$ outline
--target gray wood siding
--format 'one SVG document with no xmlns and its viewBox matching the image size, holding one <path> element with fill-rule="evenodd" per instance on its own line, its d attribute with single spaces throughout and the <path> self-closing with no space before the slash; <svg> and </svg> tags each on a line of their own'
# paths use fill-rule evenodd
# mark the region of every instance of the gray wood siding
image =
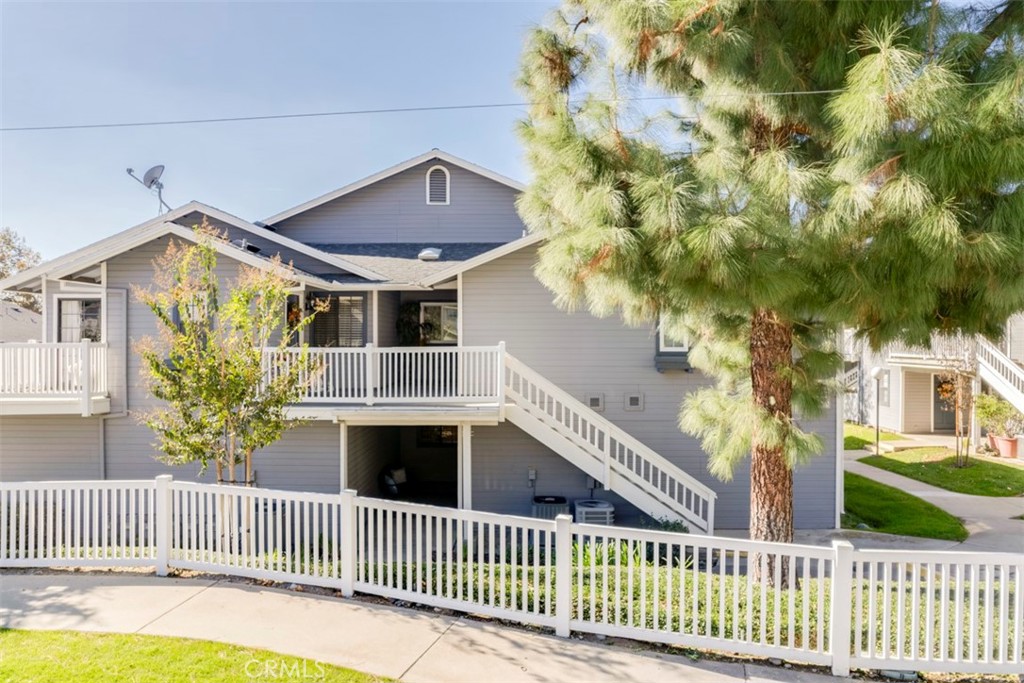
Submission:
<svg viewBox="0 0 1024 683">
<path fill-rule="evenodd" d="M 1007 324 L 1006 344 L 1009 356 L 1019 364 L 1024 365 L 1024 314 L 1019 314 L 1012 317 Z"/>
<path fill-rule="evenodd" d="M 516 190 L 450 164 L 444 164 L 451 174 L 450 205 L 426 205 L 425 184 L 426 171 L 437 162 L 429 161 L 281 222 L 275 226 L 281 234 L 306 243 L 429 242 L 497 242 L 510 241 L 523 235 L 524 226 L 515 210 Z"/>
<path fill-rule="evenodd" d="M 503 514 L 530 516 L 533 496 L 538 495 L 559 495 L 567 497 L 569 501 L 590 498 L 586 474 L 515 426 L 507 422 L 494 426 L 476 426 L 472 432 L 472 501 L 474 509 Z M 597 490 L 592 497 L 611 501 L 615 506 L 617 523 L 639 524 L 643 515 L 634 507 L 615 494 Z M 537 470 L 536 488 L 530 488 L 528 480 L 528 471 L 531 467 Z"/>
<path fill-rule="evenodd" d="M 887 431 L 898 432 L 904 429 L 901 423 L 901 410 L 904 388 L 902 367 L 887 364 L 883 354 L 876 354 L 865 349 L 861 359 L 861 396 L 864 424 L 874 426 L 876 421 L 876 408 L 880 429 Z M 877 396 L 876 383 L 869 374 L 875 366 L 889 371 L 889 401 L 887 405 L 877 406 Z M 854 419 L 852 415 L 846 419 Z"/>
<path fill-rule="evenodd" d="M 348 430 L 348 488 L 355 489 L 360 495 L 375 497 L 379 495 L 377 479 L 382 468 L 398 459 L 398 427 L 359 426 L 349 425 Z"/>
<path fill-rule="evenodd" d="M 932 400 L 933 382 L 931 373 L 906 371 L 903 378 L 904 396 L 904 431 L 910 433 L 926 433 L 931 431 L 933 404 Z"/>
<path fill-rule="evenodd" d="M 84 418 L 77 416 L 0 416 L 0 481 L 51 480 L 94 480 L 101 478 L 101 421 L 97 418 Z"/>
<path fill-rule="evenodd" d="M 484 345 L 505 341 L 509 352 L 581 400 L 589 393 L 603 392 L 606 406 L 604 416 L 719 493 L 716 525 L 721 528 L 747 528 L 749 516 L 749 479 L 745 463 L 731 482 L 717 481 L 707 471 L 707 456 L 694 438 L 680 432 L 677 426 L 678 412 L 683 396 L 710 381 L 698 373 L 671 372 L 659 373 L 654 368 L 655 337 L 653 327 L 629 328 L 616 317 L 601 319 L 584 312 L 566 313 L 552 305 L 552 294 L 532 276 L 537 251 L 532 246 L 465 273 L 463 280 L 463 344 Z M 798 469 L 796 475 L 796 524 L 802 528 L 835 526 L 835 418 L 834 407 L 821 419 L 804 423 L 818 432 L 825 443 L 825 454 Z M 638 391 L 644 394 L 645 410 L 630 413 L 623 408 L 626 394 Z M 558 493 L 557 485 L 544 493 Z M 520 468 L 525 479 L 525 462 Z"/>
</svg>

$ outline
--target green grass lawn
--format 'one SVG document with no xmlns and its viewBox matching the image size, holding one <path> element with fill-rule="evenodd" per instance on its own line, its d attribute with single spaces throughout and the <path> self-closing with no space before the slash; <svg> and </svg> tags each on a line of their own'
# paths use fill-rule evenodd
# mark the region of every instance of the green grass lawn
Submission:
<svg viewBox="0 0 1024 683">
<path fill-rule="evenodd" d="M 928 447 L 863 458 L 861 462 L 948 490 L 966 494 L 999 497 L 1018 496 L 1024 494 L 1024 469 L 1017 468 L 993 462 L 970 458 L 966 467 L 959 468 L 955 466 L 955 458 L 952 450 L 941 447 Z"/>
<path fill-rule="evenodd" d="M 0 680 L 27 683 L 70 681 L 77 683 L 217 683 L 283 680 L 315 680 L 322 683 L 369 683 L 389 680 L 348 669 L 322 664 L 313 660 L 287 656 L 267 651 L 183 638 L 56 631 L 25 631 L 0 629 Z"/>
<path fill-rule="evenodd" d="M 875 432 L 874 428 L 850 423 L 844 423 L 844 450 L 856 450 L 863 449 L 867 446 L 875 442 Z M 880 434 L 880 441 L 901 440 L 903 436 L 895 433 L 882 431 Z"/>
<path fill-rule="evenodd" d="M 930 503 L 892 487 L 877 483 L 864 477 L 848 472 L 845 476 L 845 514 L 843 520 L 843 528 L 856 528 L 858 523 L 867 524 L 872 531 L 918 537 L 962 541 L 968 537 L 968 532 L 957 518 Z"/>
</svg>

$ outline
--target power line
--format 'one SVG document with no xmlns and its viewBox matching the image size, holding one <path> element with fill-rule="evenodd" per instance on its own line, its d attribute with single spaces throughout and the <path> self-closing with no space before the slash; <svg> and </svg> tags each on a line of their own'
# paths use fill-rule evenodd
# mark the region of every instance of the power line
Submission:
<svg viewBox="0 0 1024 683">
<path fill-rule="evenodd" d="M 365 109 L 247 116 L 128 122 L 9 127 L 0 127 L 0 132 L 15 132 L 146 127 L 203 124 L 332 117 L 379 114 L 413 113 L 511 108 L 520 108 L 532 105 L 528 102 L 494 103 Z M 650 101 L 680 99 L 677 95 L 612 98 L 595 100 L 602 102 Z M 841 90 L 823 90 L 768 93 L 761 94 L 773 96 L 831 94 Z M 716 95 L 715 97 L 738 97 L 746 95 L 738 93 Z M 576 101 L 572 104 L 580 104 L 584 101 Z"/>
<path fill-rule="evenodd" d="M 523 102 L 493 103 L 364 109 L 227 117 L 106 123 L 7 127 L 0 127 L 0 132 L 18 132 L 99 129 L 130 128 L 278 120 L 318 118 L 380 114 L 414 113 L 531 107 L 535 103 Z M 713 99 L 755 96 L 808 96 L 833 94 L 844 92 L 844 88 L 823 90 L 752 93 L 722 93 L 702 96 Z M 570 104 L 582 104 L 587 101 L 607 102 L 658 101 L 681 99 L 682 95 L 660 95 L 571 101 Z M 975 86 L 990 85 L 994 82 L 965 84 Z M 683 117 L 695 120 L 698 117 Z"/>
</svg>

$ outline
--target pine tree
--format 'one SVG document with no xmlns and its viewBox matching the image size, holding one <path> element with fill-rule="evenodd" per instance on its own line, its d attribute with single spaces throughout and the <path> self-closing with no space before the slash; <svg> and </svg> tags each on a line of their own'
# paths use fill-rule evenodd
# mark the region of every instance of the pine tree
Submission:
<svg viewBox="0 0 1024 683">
<path fill-rule="evenodd" d="M 567 0 L 549 22 L 530 33 L 523 56 L 520 82 L 532 106 L 519 130 L 535 177 L 518 206 L 530 229 L 545 236 L 537 272 L 561 305 L 648 324 L 661 316 L 674 336 L 690 335 L 692 365 L 715 379 L 715 386 L 692 393 L 682 403 L 680 426 L 701 439 L 714 475 L 729 479 L 739 460 L 751 455 L 751 538 L 789 542 L 793 536 L 793 467 L 823 447 L 793 419 L 820 414 L 835 394 L 840 325 L 853 327 L 876 348 L 893 339 L 926 344 L 932 332 L 998 335 L 1008 315 L 1024 307 L 1024 39 L 1024 2 L 1013 0 L 983 10 L 922 0 L 760 0 Z"/>
</svg>

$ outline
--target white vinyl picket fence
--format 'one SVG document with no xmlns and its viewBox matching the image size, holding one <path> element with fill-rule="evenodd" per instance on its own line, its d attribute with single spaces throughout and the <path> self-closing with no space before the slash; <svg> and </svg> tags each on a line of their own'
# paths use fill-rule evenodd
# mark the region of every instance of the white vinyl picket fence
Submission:
<svg viewBox="0 0 1024 683">
<path fill-rule="evenodd" d="M 355 591 L 548 627 L 563 636 L 578 631 L 827 665 L 842 676 L 852 667 L 912 669 L 921 671 L 1007 674 L 1024 673 L 1024 557 L 1011 554 L 860 550 L 841 540 L 828 547 L 753 542 L 747 540 L 573 523 L 568 516 L 545 520 L 358 497 L 352 490 L 332 495 L 176 482 L 166 475 L 150 481 L 0 483 L 0 567 L 154 566 L 159 574 L 178 568 L 331 587 L 351 596 Z"/>
</svg>

